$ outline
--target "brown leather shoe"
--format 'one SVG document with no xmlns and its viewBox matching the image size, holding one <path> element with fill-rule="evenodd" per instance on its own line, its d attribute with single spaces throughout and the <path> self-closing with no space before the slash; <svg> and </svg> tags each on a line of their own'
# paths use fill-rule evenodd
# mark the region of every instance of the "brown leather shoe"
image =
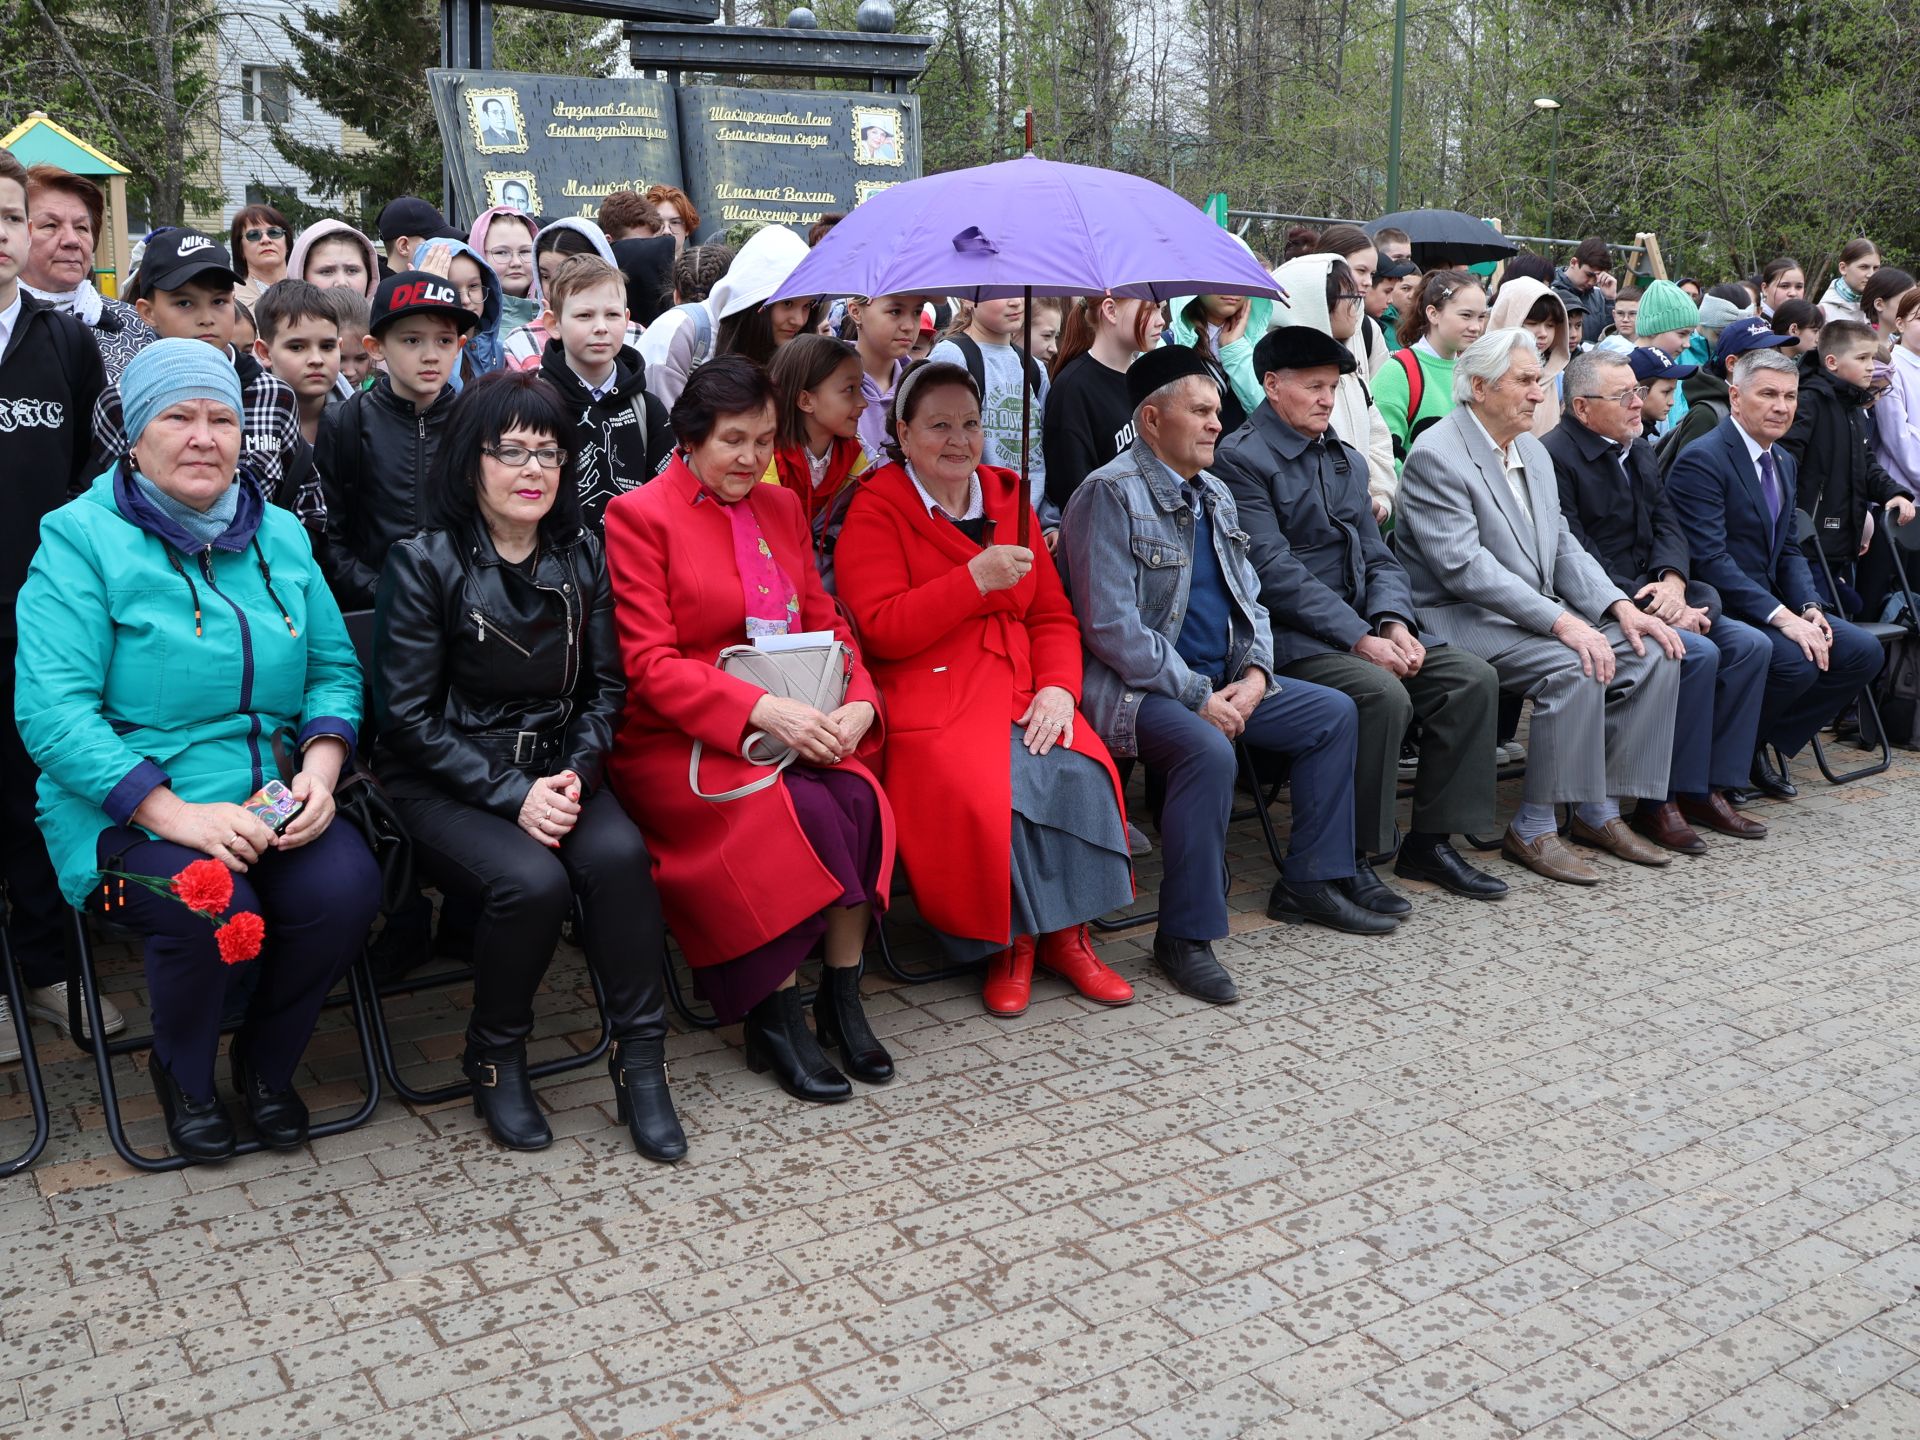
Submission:
<svg viewBox="0 0 1920 1440">
<path fill-rule="evenodd" d="M 1664 867 L 1670 863 L 1670 857 L 1655 846 L 1635 835 L 1624 820 L 1617 817 L 1598 830 L 1590 826 L 1576 813 L 1570 828 L 1570 838 L 1577 842 L 1604 850 L 1618 858 L 1650 867 Z"/>
<path fill-rule="evenodd" d="M 1764 839 L 1768 833 L 1767 825 L 1735 810 L 1723 791 L 1713 790 L 1704 798 L 1681 796 L 1678 805 L 1682 816 L 1692 823 L 1731 837 L 1753 840 Z"/>
<path fill-rule="evenodd" d="M 1643 800 L 1637 807 L 1630 823 L 1633 830 L 1664 849 L 1693 856 L 1706 854 L 1708 848 L 1700 836 L 1688 826 L 1676 804 L 1672 801 L 1656 804 Z"/>
<path fill-rule="evenodd" d="M 1501 853 L 1507 858 L 1537 874 L 1559 882 L 1587 886 L 1599 885 L 1603 878 L 1600 872 L 1572 852 L 1555 832 L 1531 841 L 1522 841 L 1509 825 L 1502 839 Z"/>
</svg>

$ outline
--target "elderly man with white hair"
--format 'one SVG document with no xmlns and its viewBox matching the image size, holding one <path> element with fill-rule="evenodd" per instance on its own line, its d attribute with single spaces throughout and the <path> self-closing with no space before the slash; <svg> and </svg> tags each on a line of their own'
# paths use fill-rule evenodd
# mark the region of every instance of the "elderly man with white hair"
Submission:
<svg viewBox="0 0 1920 1440">
<path fill-rule="evenodd" d="M 1791 758 L 1873 678 L 1883 660 L 1879 642 L 1841 617 L 1825 615 L 1805 556 L 1793 537 L 1797 466 L 1779 443 L 1792 424 L 1797 406 L 1799 370 L 1777 347 L 1742 352 L 1730 367 L 1729 416 L 1680 453 L 1666 485 L 1687 534 L 1696 577 L 1718 589 L 1727 614 L 1761 629 L 1773 647 L 1760 718 L 1759 741 Z M 1754 783 L 1778 799 L 1793 798 L 1789 779 L 1772 773 L 1762 754 L 1755 760 Z"/>
<path fill-rule="evenodd" d="M 1633 832 L 1619 816 L 1625 797 L 1666 798 L 1683 643 L 1667 623 L 1639 609 L 1581 544 L 1562 517 L 1552 460 L 1528 427 L 1545 394 L 1537 347 L 1527 330 L 1507 327 L 1482 337 L 1459 356 L 1454 375 L 1456 409 L 1424 432 L 1407 457 L 1400 496 L 1399 547 L 1421 626 L 1493 665 L 1504 688 L 1534 702 L 1523 803 L 1503 836 L 1502 854 L 1538 874 L 1567 883 L 1597 885 L 1601 872 L 1560 842 L 1555 804 L 1573 803 L 1572 839 L 1638 864 L 1664 866 L 1669 856 Z"/>
</svg>

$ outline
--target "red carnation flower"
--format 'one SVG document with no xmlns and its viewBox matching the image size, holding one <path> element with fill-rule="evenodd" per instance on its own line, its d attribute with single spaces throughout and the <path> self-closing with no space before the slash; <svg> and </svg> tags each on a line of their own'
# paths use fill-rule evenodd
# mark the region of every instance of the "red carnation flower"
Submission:
<svg viewBox="0 0 1920 1440">
<path fill-rule="evenodd" d="M 212 859 L 202 859 L 189 864 L 173 877 L 171 889 L 188 908 L 216 915 L 223 913 L 231 902 L 234 890 L 232 874 L 224 864 Z"/>
<path fill-rule="evenodd" d="M 265 923 L 257 913 L 243 911 L 236 914 L 224 925 L 216 929 L 215 936 L 220 956 L 224 963 L 234 964 L 253 959 L 260 954 L 265 936 Z"/>
</svg>

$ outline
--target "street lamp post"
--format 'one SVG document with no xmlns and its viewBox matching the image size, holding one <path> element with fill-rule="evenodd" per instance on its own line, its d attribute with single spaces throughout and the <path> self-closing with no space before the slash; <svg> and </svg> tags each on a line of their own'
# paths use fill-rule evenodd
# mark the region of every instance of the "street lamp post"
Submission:
<svg viewBox="0 0 1920 1440">
<path fill-rule="evenodd" d="M 1389 150 L 1387 165 L 1385 210 L 1389 213 L 1397 212 L 1401 159 L 1407 14 L 1408 8 L 1407 0 L 1395 0 L 1394 39 L 1390 95 Z"/>
<path fill-rule="evenodd" d="M 1554 226 L 1555 194 L 1557 178 L 1557 154 L 1560 132 L 1560 120 L 1561 102 L 1551 97 L 1539 97 L 1532 102 L 1536 110 L 1551 113 L 1552 123 L 1547 184 L 1547 206 L 1546 235 L 1551 239 Z"/>
</svg>

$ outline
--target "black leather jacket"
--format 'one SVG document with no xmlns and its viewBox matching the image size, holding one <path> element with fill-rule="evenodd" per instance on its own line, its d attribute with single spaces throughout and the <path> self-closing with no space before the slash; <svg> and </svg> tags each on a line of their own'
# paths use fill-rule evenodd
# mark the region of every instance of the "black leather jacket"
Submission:
<svg viewBox="0 0 1920 1440">
<path fill-rule="evenodd" d="M 372 604 L 383 565 L 393 544 L 421 530 L 420 500 L 455 394 L 449 385 L 423 413 L 395 395 L 386 376 L 379 377 L 374 386 L 325 411 L 313 454 L 326 502 L 326 545 L 320 557 L 331 589 L 343 610 L 362 610 Z"/>
<path fill-rule="evenodd" d="M 374 701 L 378 724 L 376 772 L 397 797 L 449 796 L 514 820 L 534 779 L 571 769 L 580 777 L 585 795 L 598 788 L 625 692 L 604 553 L 599 538 L 584 530 L 556 545 L 543 540 L 531 571 L 501 560 L 482 524 L 476 519 L 457 531 L 432 530 L 394 544 L 382 574 L 375 608 Z"/>
</svg>

